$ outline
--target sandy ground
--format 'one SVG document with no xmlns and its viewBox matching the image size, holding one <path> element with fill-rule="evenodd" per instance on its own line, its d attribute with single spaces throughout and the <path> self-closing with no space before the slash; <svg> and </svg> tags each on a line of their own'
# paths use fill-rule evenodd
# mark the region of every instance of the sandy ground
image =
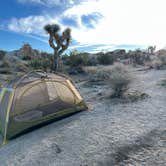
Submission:
<svg viewBox="0 0 166 166">
<path fill-rule="evenodd" d="M 86 99 L 88 104 L 91 108 L 91 111 L 84 111 L 31 132 L 11 141 L 6 145 L 0 148 L 0 166 L 117 166 L 162 166 L 166 165 L 166 88 L 156 85 L 159 81 L 166 73 L 166 71 L 156 71 L 152 70 L 146 72 L 142 71 L 134 73 L 137 77 L 133 83 L 132 88 L 146 93 L 150 95 L 150 97 L 133 103 L 122 103 L 114 102 L 109 99 L 101 99 L 98 93 L 104 91 L 108 91 L 107 87 L 99 85 L 94 85 L 90 87 L 82 85 L 78 85 L 82 94 Z"/>
</svg>

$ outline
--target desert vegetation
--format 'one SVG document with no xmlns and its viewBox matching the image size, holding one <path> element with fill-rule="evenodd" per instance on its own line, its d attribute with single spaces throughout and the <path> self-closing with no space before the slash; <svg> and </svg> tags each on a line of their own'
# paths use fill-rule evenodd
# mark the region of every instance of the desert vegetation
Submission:
<svg viewBox="0 0 166 166">
<path fill-rule="evenodd" d="M 83 68 L 85 73 L 88 75 L 88 81 L 86 84 L 86 86 L 90 87 L 97 86 L 103 87 L 100 91 L 99 95 L 100 93 L 101 98 L 112 100 L 113 99 L 120 99 L 119 102 L 134 102 L 145 99 L 150 96 L 142 90 L 138 90 L 134 88 L 131 88 L 131 84 L 133 84 L 133 81 L 137 80 L 138 84 L 140 80 L 137 77 L 133 71 L 133 67 L 130 67 L 125 65 L 121 63 L 114 63 L 114 65 L 108 66 L 88 66 Z M 106 90 L 105 88 L 106 85 Z"/>
<path fill-rule="evenodd" d="M 111 94 L 110 95 L 112 98 L 117 97 L 122 97 L 124 94 L 128 89 L 129 85 L 132 80 L 131 72 L 130 71 L 126 65 L 119 63 L 115 63 L 114 65 L 105 67 L 104 66 L 96 67 L 85 67 L 84 70 L 89 76 L 91 81 L 95 83 L 102 82 L 108 85 L 112 90 Z"/>
<path fill-rule="evenodd" d="M 47 25 L 43 28 L 48 32 L 50 38 L 49 41 L 50 46 L 55 49 L 53 54 L 42 52 L 32 48 L 27 42 L 18 50 L 12 52 L 0 51 L 0 72 L 3 74 L 8 74 L 22 72 L 26 72 L 30 70 L 42 70 L 50 72 L 51 71 L 55 71 L 57 67 L 62 71 L 62 62 L 63 64 L 63 71 L 71 75 L 78 75 L 83 74 L 88 77 L 90 82 L 102 82 L 110 86 L 112 97 L 117 97 L 122 98 L 128 93 L 129 86 L 133 79 L 134 74 L 131 74 L 133 70 L 137 70 L 137 68 L 147 69 L 156 69 L 158 70 L 165 69 L 166 65 L 166 50 L 161 50 L 157 51 L 148 49 L 146 50 L 148 51 L 139 49 L 126 51 L 126 50 L 121 49 L 103 53 L 104 52 L 94 53 L 80 52 L 76 50 L 71 51 L 67 54 L 62 55 L 64 51 L 68 48 L 71 38 L 70 30 L 67 28 L 60 36 L 59 33 L 60 27 L 55 24 L 51 25 Z M 139 95 L 136 92 L 135 95 Z M 129 96 L 131 97 L 131 93 Z"/>
<path fill-rule="evenodd" d="M 106 66 L 107 65 L 113 65 L 113 64 L 118 62 L 123 64 L 126 65 L 131 65 L 135 67 L 140 66 L 142 66 L 157 69 L 161 69 L 165 68 L 165 59 L 166 52 L 165 54 L 164 50 L 155 52 L 138 49 L 130 51 L 132 50 L 127 51 L 123 50 L 117 50 L 105 53 L 101 52 L 94 54 L 92 54 L 84 52 L 79 52 L 76 50 L 72 51 L 67 55 L 66 53 L 63 57 L 63 58 L 65 65 L 66 65 L 73 68 L 74 66 L 75 68 L 77 67 L 102 65 Z M 152 53 L 152 54 L 149 53 L 153 52 Z"/>
<path fill-rule="evenodd" d="M 112 68 L 110 72 L 110 75 L 108 79 L 110 87 L 112 88 L 113 92 L 111 95 L 111 97 L 122 97 L 127 90 L 128 90 L 129 86 L 129 84 L 132 80 L 130 73 L 126 66 L 122 65 L 124 64 L 117 64 L 119 63 L 115 64 Z"/>
<path fill-rule="evenodd" d="M 0 68 L 0 73 L 8 74 L 11 73 L 16 74 L 19 72 L 27 72 L 31 70 L 35 70 L 37 69 L 47 71 L 51 71 L 52 64 L 53 60 L 53 55 L 49 53 L 45 52 L 42 52 L 32 48 L 30 44 L 25 43 L 19 50 L 9 52 L 1 51 Z"/>
<path fill-rule="evenodd" d="M 70 35 L 69 29 L 66 29 L 59 38 L 63 38 L 62 43 L 65 43 L 65 45 L 55 46 L 56 41 L 58 38 L 55 34 L 59 32 L 58 24 L 57 26 L 57 32 L 49 32 L 54 35 L 52 43 L 50 43 L 55 49 L 59 48 L 59 50 L 53 54 L 42 52 L 32 48 L 29 44 L 25 43 L 20 49 L 12 52 L 0 51 L 0 61 L 1 71 L 8 70 L 9 67 L 14 68 L 13 61 L 19 68 L 19 64 L 21 64 L 21 68 L 34 69 L 39 69 L 47 71 L 55 70 L 55 64 L 58 62 L 59 67 L 61 68 L 63 63 L 64 69 L 71 74 L 76 74 L 83 73 L 85 68 L 89 66 L 95 67 L 112 65 L 115 63 L 119 63 L 130 66 L 137 67 L 141 66 L 146 68 L 153 69 L 161 70 L 166 68 L 166 50 L 160 50 L 151 54 L 145 50 L 138 49 L 131 51 L 132 50 L 127 51 L 123 50 L 117 50 L 109 52 L 104 52 L 106 53 L 101 52 L 93 54 L 85 52 L 81 52 L 74 50 L 68 53 L 62 54 L 68 48 L 70 41 L 71 36 Z M 44 27 L 49 30 L 49 26 Z M 60 57 L 57 60 L 56 57 Z M 55 35 L 57 38 L 55 40 Z M 17 67 L 15 68 L 17 72 Z"/>
<path fill-rule="evenodd" d="M 1 61 L 4 57 L 6 53 L 6 51 L 0 50 L 0 59 Z"/>
<path fill-rule="evenodd" d="M 115 59 L 115 55 L 111 53 L 107 53 L 109 54 L 100 54 L 97 58 L 99 64 L 106 65 L 112 65 L 114 63 Z"/>
</svg>

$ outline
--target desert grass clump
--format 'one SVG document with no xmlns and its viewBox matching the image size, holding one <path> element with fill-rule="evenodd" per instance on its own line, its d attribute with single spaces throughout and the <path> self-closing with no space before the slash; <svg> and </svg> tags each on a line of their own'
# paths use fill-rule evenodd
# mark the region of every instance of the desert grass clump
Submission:
<svg viewBox="0 0 166 166">
<path fill-rule="evenodd" d="M 93 76 L 95 77 L 97 81 L 102 81 L 107 82 L 109 80 L 110 76 L 110 72 L 106 70 L 100 70 Z"/>
<path fill-rule="evenodd" d="M 166 75 L 164 79 L 163 77 L 160 82 L 160 85 L 164 87 L 166 87 Z"/>
<path fill-rule="evenodd" d="M 132 78 L 128 68 L 124 65 L 123 64 L 115 63 L 110 72 L 109 79 L 108 77 L 109 84 L 111 87 L 113 91 L 113 93 L 111 95 L 112 98 L 119 98 L 123 97 L 125 92 L 127 91 L 132 80 Z"/>
<path fill-rule="evenodd" d="M 162 63 L 162 65 L 166 65 L 166 54 L 161 54 L 163 55 L 159 55 L 159 57 L 158 57 Z"/>
<path fill-rule="evenodd" d="M 83 69 L 85 73 L 92 76 L 96 74 L 97 72 L 97 67 L 95 66 L 84 66 Z"/>
<path fill-rule="evenodd" d="M 161 54 L 157 55 L 154 59 L 153 57 L 152 61 L 150 61 L 149 66 L 154 69 L 160 70 L 161 69 L 166 69 L 166 54 Z"/>
<path fill-rule="evenodd" d="M 134 102 L 145 99 L 149 97 L 151 97 L 146 93 L 142 92 L 135 90 L 136 91 L 129 92 L 125 94 L 123 98 L 125 102 Z"/>
<path fill-rule="evenodd" d="M 157 55 L 151 62 L 151 66 L 152 68 L 160 70 L 161 69 L 166 69 L 166 50 L 159 50 L 157 54 L 155 55 Z"/>
<path fill-rule="evenodd" d="M 163 65 L 161 60 L 158 58 L 156 58 L 152 60 L 150 64 L 150 67 L 154 69 L 158 69 L 157 70 L 161 69 Z"/>
<path fill-rule="evenodd" d="M 98 85 L 98 82 L 102 82 L 103 84 L 107 84 L 108 78 L 109 80 L 110 72 L 110 68 L 112 68 L 112 66 L 107 67 L 100 65 L 101 66 L 97 65 L 99 66 L 89 66 L 83 67 L 84 72 L 89 76 L 90 83 L 91 82 L 95 83 L 95 81 Z"/>
</svg>

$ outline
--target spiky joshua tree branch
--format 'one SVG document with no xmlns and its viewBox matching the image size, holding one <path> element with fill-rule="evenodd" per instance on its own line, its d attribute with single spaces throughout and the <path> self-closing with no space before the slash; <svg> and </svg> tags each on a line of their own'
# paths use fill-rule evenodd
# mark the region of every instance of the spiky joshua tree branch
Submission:
<svg viewBox="0 0 166 166">
<path fill-rule="evenodd" d="M 52 49 L 53 47 L 54 52 L 53 63 L 52 69 L 55 71 L 59 71 L 60 69 L 60 59 L 61 61 L 60 57 L 63 52 L 67 49 L 70 43 L 71 39 L 71 30 L 70 28 L 66 28 L 62 33 L 60 36 L 59 32 L 60 30 L 60 26 L 57 24 L 48 24 L 44 26 L 44 30 L 49 34 L 49 44 Z"/>
</svg>

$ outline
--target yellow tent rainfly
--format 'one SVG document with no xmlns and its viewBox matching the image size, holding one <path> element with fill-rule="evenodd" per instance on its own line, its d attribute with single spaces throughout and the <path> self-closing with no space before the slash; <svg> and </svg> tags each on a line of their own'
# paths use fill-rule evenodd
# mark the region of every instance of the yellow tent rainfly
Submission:
<svg viewBox="0 0 166 166">
<path fill-rule="evenodd" d="M 2 88 L 0 90 L 0 130 L 2 134 L 4 139 L 4 144 L 7 140 L 16 136 L 21 133 L 29 130 L 39 125 L 47 123 L 82 110 L 86 110 L 87 107 L 83 99 L 71 81 L 66 77 L 59 74 L 46 73 L 39 71 L 33 71 L 23 76 L 11 81 Z"/>
</svg>

